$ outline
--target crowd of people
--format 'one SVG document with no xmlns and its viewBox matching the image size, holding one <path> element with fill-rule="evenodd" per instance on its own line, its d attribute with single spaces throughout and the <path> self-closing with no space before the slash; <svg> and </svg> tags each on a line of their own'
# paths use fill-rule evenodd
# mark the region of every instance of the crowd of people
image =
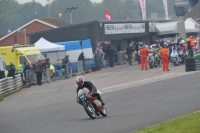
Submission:
<svg viewBox="0 0 200 133">
<path fill-rule="evenodd" d="M 135 60 L 138 61 L 138 64 L 141 64 L 141 70 L 145 70 L 144 69 L 148 70 L 148 66 L 151 68 L 160 66 L 160 65 L 162 61 L 163 71 L 169 71 L 169 67 L 168 66 L 184 64 L 184 62 L 185 58 L 192 57 L 193 57 L 193 54 L 197 54 L 198 49 L 197 40 L 193 37 L 191 36 L 185 40 L 181 38 L 178 39 L 177 43 L 172 42 L 169 40 L 165 41 L 167 42 L 156 43 L 150 46 L 146 45 L 142 42 L 135 43 L 132 41 L 129 45 L 126 50 L 127 60 L 129 63 L 129 65 L 132 65 L 132 55 L 134 51 L 135 53 Z"/>
<path fill-rule="evenodd" d="M 28 70 L 32 70 L 35 74 L 36 76 L 36 84 L 38 85 L 42 85 L 42 74 L 45 75 L 47 74 L 46 68 L 47 69 L 48 67 L 49 72 L 48 70 L 48 74 L 50 78 L 52 80 L 54 73 L 55 75 L 55 70 L 54 66 L 50 63 L 50 59 L 48 58 L 43 59 L 45 60 L 39 60 L 36 62 L 31 62 L 31 65 L 29 62 L 25 62 L 25 65 L 23 71 L 23 77 L 24 77 L 23 81 L 26 82 L 27 82 L 28 76 L 29 75 L 26 75 Z M 31 77 L 34 78 L 35 78 L 35 77 Z M 49 82 L 48 80 L 47 82 Z"/>
</svg>

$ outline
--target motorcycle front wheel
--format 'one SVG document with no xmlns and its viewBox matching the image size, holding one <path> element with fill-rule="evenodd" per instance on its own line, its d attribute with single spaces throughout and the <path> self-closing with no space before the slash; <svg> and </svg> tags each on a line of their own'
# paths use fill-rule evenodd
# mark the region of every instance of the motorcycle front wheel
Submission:
<svg viewBox="0 0 200 133">
<path fill-rule="evenodd" d="M 91 104 L 91 103 L 85 101 L 84 103 L 83 101 L 83 106 L 86 112 L 91 119 L 95 119 L 96 117 L 96 115 L 95 110 Z"/>
</svg>

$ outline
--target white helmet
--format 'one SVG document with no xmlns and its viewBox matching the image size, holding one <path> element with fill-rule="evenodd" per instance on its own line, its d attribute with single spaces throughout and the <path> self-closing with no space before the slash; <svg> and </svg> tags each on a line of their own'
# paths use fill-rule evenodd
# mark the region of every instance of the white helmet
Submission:
<svg viewBox="0 0 200 133">
<path fill-rule="evenodd" d="M 76 79 L 76 81 L 77 85 L 82 86 L 84 82 L 84 78 L 82 76 L 78 76 Z"/>
<path fill-rule="evenodd" d="M 185 41 L 183 40 L 180 41 L 181 44 L 185 44 Z"/>
</svg>

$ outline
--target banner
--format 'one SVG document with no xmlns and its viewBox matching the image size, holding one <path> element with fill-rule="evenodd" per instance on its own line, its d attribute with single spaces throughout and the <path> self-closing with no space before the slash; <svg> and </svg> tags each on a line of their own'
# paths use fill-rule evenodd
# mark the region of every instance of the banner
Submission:
<svg viewBox="0 0 200 133">
<path fill-rule="evenodd" d="M 105 24 L 104 26 L 105 30 L 105 34 L 120 34 L 135 33 L 145 33 L 145 23 L 122 23 L 124 24 L 120 23 L 122 24 L 118 23 L 120 24 Z"/>
<path fill-rule="evenodd" d="M 169 19 L 168 12 L 168 7 L 167 0 L 163 0 L 164 7 L 165 13 L 165 19 L 168 20 Z"/>
<path fill-rule="evenodd" d="M 140 2 L 142 12 L 142 16 L 143 20 L 146 20 L 146 0 L 139 0 Z"/>
<path fill-rule="evenodd" d="M 112 20 L 112 17 L 109 11 L 108 10 L 104 10 L 104 12 L 106 20 Z"/>
</svg>

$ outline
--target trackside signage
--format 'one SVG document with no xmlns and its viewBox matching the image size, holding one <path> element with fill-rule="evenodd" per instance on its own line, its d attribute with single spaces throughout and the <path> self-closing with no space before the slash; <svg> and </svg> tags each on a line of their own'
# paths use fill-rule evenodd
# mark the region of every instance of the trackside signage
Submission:
<svg viewBox="0 0 200 133">
<path fill-rule="evenodd" d="M 134 33 L 145 33 L 145 23 L 126 23 L 124 24 L 106 24 L 104 25 L 105 29 L 105 34 L 119 34 Z"/>
</svg>

